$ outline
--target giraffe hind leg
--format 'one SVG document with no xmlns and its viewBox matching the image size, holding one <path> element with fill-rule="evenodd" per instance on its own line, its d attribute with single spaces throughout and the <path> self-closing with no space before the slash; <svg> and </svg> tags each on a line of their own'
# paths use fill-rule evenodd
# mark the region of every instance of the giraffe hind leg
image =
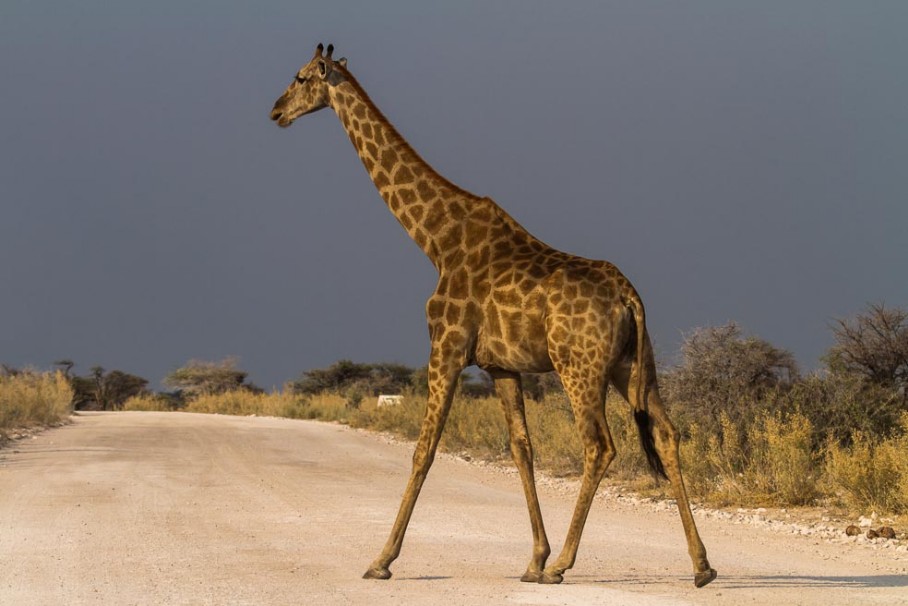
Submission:
<svg viewBox="0 0 908 606">
<path fill-rule="evenodd" d="M 584 379 L 573 378 L 570 373 L 563 373 L 562 377 L 572 405 L 576 426 L 584 447 L 584 460 L 582 481 L 574 512 L 563 548 L 556 561 L 545 569 L 540 583 L 551 584 L 562 583 L 563 573 L 574 565 L 581 537 L 595 493 L 610 464 L 615 456 L 616 452 L 604 413 L 605 383 L 591 376 Z"/>
<path fill-rule="evenodd" d="M 520 373 L 495 370 L 489 372 L 494 379 L 496 390 L 501 400 L 508 428 L 511 453 L 519 472 L 527 501 L 533 537 L 533 553 L 526 571 L 520 580 L 524 582 L 541 582 L 546 561 L 551 552 L 544 527 L 542 515 L 535 484 L 533 464 L 533 452 L 530 437 L 527 428 Z"/>
<path fill-rule="evenodd" d="M 710 566 L 705 549 L 693 518 L 681 471 L 679 452 L 680 434 L 669 418 L 660 397 L 654 377 L 646 388 L 645 410 L 635 412 L 635 417 L 646 415 L 645 421 L 638 418 L 638 426 L 641 432 L 649 432 L 641 437 L 643 443 L 651 442 L 662 468 L 670 482 L 679 512 L 695 574 L 694 583 L 699 589 L 717 578 L 717 572 Z M 631 368 L 627 365 L 619 368 L 613 377 L 613 383 L 621 395 L 629 402 L 636 402 L 636 381 L 631 378 Z M 649 375 L 655 377 L 654 366 Z"/>
</svg>

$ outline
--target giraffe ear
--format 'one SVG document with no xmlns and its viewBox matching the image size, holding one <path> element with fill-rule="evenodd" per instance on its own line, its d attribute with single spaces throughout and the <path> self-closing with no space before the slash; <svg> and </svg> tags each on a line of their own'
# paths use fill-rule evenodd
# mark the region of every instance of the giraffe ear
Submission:
<svg viewBox="0 0 908 606">
<path fill-rule="evenodd" d="M 325 61 L 319 60 L 317 64 L 319 76 L 323 79 L 327 76 L 327 66 Z"/>
<path fill-rule="evenodd" d="M 347 61 L 346 57 L 343 57 L 339 59 L 338 58 L 337 63 L 340 65 L 345 68 L 347 67 Z"/>
</svg>

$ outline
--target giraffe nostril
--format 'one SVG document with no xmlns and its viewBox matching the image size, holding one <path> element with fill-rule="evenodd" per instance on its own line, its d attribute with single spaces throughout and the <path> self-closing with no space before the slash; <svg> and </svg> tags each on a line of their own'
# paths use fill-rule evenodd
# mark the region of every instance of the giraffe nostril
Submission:
<svg viewBox="0 0 908 606">
<path fill-rule="evenodd" d="M 277 109 L 273 109 L 270 114 L 270 119 L 274 121 L 278 120 L 282 115 L 282 110 Z"/>
</svg>

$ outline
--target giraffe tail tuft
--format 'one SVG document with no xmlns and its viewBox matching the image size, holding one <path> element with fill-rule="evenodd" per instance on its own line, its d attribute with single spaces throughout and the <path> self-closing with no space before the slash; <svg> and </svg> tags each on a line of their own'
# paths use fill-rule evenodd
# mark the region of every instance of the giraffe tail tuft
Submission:
<svg viewBox="0 0 908 606">
<path fill-rule="evenodd" d="M 647 406 L 646 390 L 648 385 L 647 376 L 649 370 L 646 364 L 645 353 L 646 336 L 645 313 L 642 301 L 634 291 L 628 299 L 628 303 L 633 312 L 636 329 L 636 347 L 634 367 L 632 374 L 636 381 L 636 387 L 634 391 L 636 401 L 631 403 L 634 409 L 634 418 L 638 427 L 641 445 L 650 467 L 656 479 L 662 478 L 667 479 L 665 469 L 655 445 L 651 418 Z"/>
<path fill-rule="evenodd" d="M 648 463 L 656 479 L 667 479 L 667 475 L 660 457 L 655 447 L 655 443 L 652 434 L 651 422 L 649 414 L 646 410 L 634 410 L 634 418 L 638 427 L 642 447 Z"/>
</svg>

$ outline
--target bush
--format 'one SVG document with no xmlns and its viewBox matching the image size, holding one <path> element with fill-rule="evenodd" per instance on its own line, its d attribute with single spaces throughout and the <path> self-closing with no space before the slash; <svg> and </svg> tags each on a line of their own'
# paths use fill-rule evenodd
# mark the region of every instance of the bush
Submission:
<svg viewBox="0 0 908 606">
<path fill-rule="evenodd" d="M 147 393 L 146 389 L 148 381 L 141 377 L 118 370 L 105 371 L 102 366 L 95 366 L 90 369 L 90 374 L 83 376 L 69 374 L 74 365 L 70 360 L 56 362 L 65 368 L 64 373 L 71 385 L 73 392 L 73 409 L 78 410 L 116 410 L 121 409 L 123 405 L 129 398 Z"/>
<path fill-rule="evenodd" d="M 336 393 L 358 391 L 364 395 L 397 394 L 410 387 L 414 376 L 414 369 L 403 365 L 394 363 L 382 363 L 368 364 L 356 363 L 349 360 L 341 360 L 324 369 L 313 369 L 306 371 L 295 381 L 291 383 L 290 388 L 293 392 L 303 395 L 312 395 L 324 393 Z"/>
<path fill-rule="evenodd" d="M 190 401 L 185 408 L 185 412 L 210 413 L 249 416 L 249 415 L 286 417 L 291 418 L 304 418 L 304 408 L 303 401 L 295 395 L 278 392 L 270 394 L 256 393 L 241 389 L 215 394 L 202 395 Z"/>
<path fill-rule="evenodd" d="M 495 459 L 510 457 L 508 432 L 499 398 L 478 398 L 460 397 L 456 399 L 452 405 L 442 437 L 442 447 L 447 451 L 458 451 L 471 450 L 480 455 Z"/>
<path fill-rule="evenodd" d="M 762 411 L 772 410 L 772 404 L 799 376 L 792 354 L 755 337 L 742 337 L 740 328 L 734 322 L 720 327 L 697 329 L 686 335 L 682 347 L 682 364 L 659 377 L 661 392 L 670 406 L 676 421 L 682 430 L 695 423 L 710 433 L 719 433 L 723 415 L 743 429 Z"/>
<path fill-rule="evenodd" d="M 829 487 L 848 506 L 858 511 L 876 510 L 881 512 L 908 513 L 908 414 L 904 414 L 901 423 L 902 435 L 886 438 L 874 437 L 862 432 L 855 433 L 849 446 L 844 447 L 834 441 L 830 441 L 826 454 L 826 470 Z"/>
<path fill-rule="evenodd" d="M 763 414 L 748 433 L 750 460 L 744 476 L 749 486 L 751 494 L 761 495 L 769 502 L 782 505 L 803 505 L 811 503 L 819 494 L 820 467 L 817 456 L 811 447 L 812 425 L 806 417 L 797 413 L 785 416 L 777 414 Z"/>
<path fill-rule="evenodd" d="M 582 470 L 584 456 L 583 449 L 576 431 L 573 414 L 567 396 L 553 394 L 539 402 L 532 400 L 526 401 L 526 407 L 528 431 L 534 448 L 534 459 L 539 468 L 560 476 L 576 474 Z"/>
<path fill-rule="evenodd" d="M 10 429 L 52 425 L 64 421 L 70 415 L 73 392 L 69 384 L 62 372 L 48 373 L 39 373 L 26 371 L 13 374 L 0 374 L 0 438 L 4 438 Z"/>
<path fill-rule="evenodd" d="M 697 425 L 691 426 L 689 439 L 681 444 L 682 466 L 687 484 L 692 494 L 723 504 L 750 502 L 778 505 L 801 505 L 810 503 L 819 495 L 820 477 L 818 458 L 811 446 L 812 426 L 806 417 L 799 414 L 763 413 L 742 432 L 736 423 L 724 414 L 720 420 L 720 431 L 714 434 Z"/>
<path fill-rule="evenodd" d="M 190 401 L 182 410 L 187 412 L 249 416 L 269 416 L 300 419 L 315 419 L 319 420 L 349 422 L 351 415 L 345 397 L 334 394 L 324 394 L 308 397 L 302 397 L 287 390 L 271 393 L 254 393 L 243 389 L 239 389 L 223 393 L 202 396 Z"/>
<path fill-rule="evenodd" d="M 252 384 L 245 383 L 248 373 L 237 368 L 238 362 L 236 358 L 227 358 L 217 362 L 192 360 L 182 367 L 170 373 L 163 379 L 163 383 L 169 387 L 177 390 L 188 399 L 244 390 L 248 392 L 260 394 L 264 391 Z"/>
<path fill-rule="evenodd" d="M 351 419 L 351 424 L 356 427 L 371 429 L 377 431 L 390 432 L 410 440 L 415 440 L 419 434 L 426 407 L 426 397 L 415 394 L 411 389 L 405 392 L 401 403 L 378 408 L 374 406 L 362 406 Z"/>
<path fill-rule="evenodd" d="M 825 357 L 831 372 L 857 375 L 876 385 L 892 388 L 901 395 L 904 403 L 908 403 L 908 310 L 897 308 L 887 308 L 882 304 L 871 304 L 864 312 L 849 320 L 838 320 L 832 328 L 836 342 Z"/>
<path fill-rule="evenodd" d="M 346 398 L 335 394 L 321 394 L 298 399 L 299 404 L 294 418 L 311 419 L 326 421 L 350 422 L 352 416 Z M 285 390 L 285 394 L 294 395 L 290 392 Z"/>
<path fill-rule="evenodd" d="M 154 394 L 144 393 L 129 398 L 123 404 L 121 409 L 125 411 L 173 411 L 179 409 L 179 401 L 162 394 Z"/>
<path fill-rule="evenodd" d="M 900 395 L 892 388 L 872 383 L 857 375 L 828 372 L 824 374 L 812 374 L 793 386 L 787 396 L 787 407 L 801 411 L 810 418 L 814 426 L 813 445 L 816 450 L 821 451 L 830 437 L 841 445 L 849 444 L 855 431 L 869 436 L 886 437 L 898 429 L 900 416 L 905 409 Z"/>
</svg>

